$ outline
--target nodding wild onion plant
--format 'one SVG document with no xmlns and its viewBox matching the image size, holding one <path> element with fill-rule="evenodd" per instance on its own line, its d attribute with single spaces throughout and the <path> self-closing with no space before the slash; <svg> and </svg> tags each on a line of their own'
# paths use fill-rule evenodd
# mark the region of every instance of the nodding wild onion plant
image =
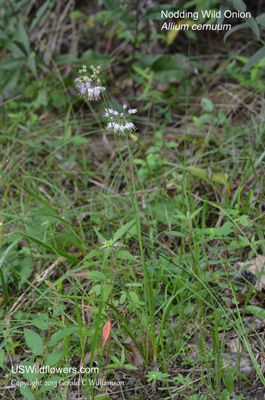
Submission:
<svg viewBox="0 0 265 400">
<path fill-rule="evenodd" d="M 152 284 L 146 264 L 144 254 L 142 238 L 138 204 L 135 181 L 134 174 L 134 166 L 132 154 L 129 141 L 129 136 L 134 140 L 138 138 L 131 133 L 137 129 L 130 119 L 131 115 L 137 112 L 136 108 L 127 109 L 127 104 L 122 105 L 124 112 L 121 113 L 108 107 L 105 96 L 106 88 L 102 86 L 100 76 L 101 66 L 95 68 L 92 64 L 90 68 L 93 74 L 89 74 L 85 65 L 79 72 L 83 75 L 75 80 L 75 86 L 79 91 L 79 96 L 87 96 L 88 101 L 99 100 L 101 93 L 105 104 L 105 112 L 103 117 L 108 119 L 106 130 L 111 131 L 114 135 L 115 140 L 129 193 L 134 215 L 143 270 L 144 282 L 144 292 L 146 323 L 145 330 L 147 335 L 146 346 L 146 365 L 148 357 L 148 336 L 151 329 L 151 339 L 153 350 L 154 361 L 156 361 L 158 352 L 159 342 L 156 343 L 155 318 L 154 302 Z M 121 153 L 117 135 L 121 134 L 125 136 L 129 158 L 131 176 L 129 180 L 123 157 Z M 112 317 L 112 308 L 110 314 Z"/>
</svg>

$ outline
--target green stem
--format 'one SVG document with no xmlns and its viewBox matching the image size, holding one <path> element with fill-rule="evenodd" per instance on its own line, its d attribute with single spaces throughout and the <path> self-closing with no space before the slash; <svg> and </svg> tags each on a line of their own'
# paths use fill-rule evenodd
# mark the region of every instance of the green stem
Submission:
<svg viewBox="0 0 265 400">
<path fill-rule="evenodd" d="M 157 358 L 157 347 L 155 344 L 155 317 L 153 299 L 153 294 L 150 280 L 148 271 L 145 260 L 141 231 L 141 226 L 137 202 L 136 188 L 133 167 L 133 162 L 132 155 L 128 138 L 128 135 L 126 135 L 126 139 L 128 150 L 129 156 L 130 168 L 132 177 L 132 181 L 130 184 L 128 177 L 117 137 L 114 127 L 112 126 L 112 129 L 123 170 L 130 197 L 135 219 L 139 245 L 141 257 L 143 268 L 144 280 L 145 300 L 146 308 L 148 302 L 149 313 L 151 328 L 151 339 L 154 355 L 155 362 Z M 103 97 L 105 104 L 107 112 L 108 110 L 109 118 L 112 125 L 112 121 L 109 111 L 104 94 L 103 93 Z M 148 327 L 147 325 L 146 334 L 147 335 L 146 342 L 146 354 L 148 354 Z"/>
<path fill-rule="evenodd" d="M 148 300 L 150 320 L 151 324 L 151 339 L 153 347 L 154 355 L 154 359 L 157 360 L 157 346 L 155 346 L 155 317 L 153 299 L 153 294 L 150 280 L 148 270 L 146 265 L 143 247 L 140 218 L 138 210 L 136 188 L 133 167 L 133 163 L 132 154 L 129 142 L 128 136 L 126 133 L 126 141 L 129 154 L 129 159 L 132 178 L 132 193 L 129 193 L 132 195 L 131 199 L 132 203 L 134 202 L 135 219 L 138 236 L 139 245 L 142 262 L 143 268 L 145 288 L 145 296 Z M 148 351 L 148 337 L 147 339 L 147 353 Z"/>
</svg>

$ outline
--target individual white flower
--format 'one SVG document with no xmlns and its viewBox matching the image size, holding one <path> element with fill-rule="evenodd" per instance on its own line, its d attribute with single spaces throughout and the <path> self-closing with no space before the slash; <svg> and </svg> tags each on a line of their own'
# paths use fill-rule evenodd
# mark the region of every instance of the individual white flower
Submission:
<svg viewBox="0 0 265 400">
<path fill-rule="evenodd" d="M 107 123 L 106 128 L 109 131 L 113 131 L 116 133 L 120 134 L 124 134 L 125 132 L 126 131 L 131 132 L 136 130 L 135 126 L 132 122 L 128 122 L 127 118 L 131 114 L 135 114 L 137 111 L 137 109 L 129 109 L 128 112 L 124 113 L 119 113 L 115 110 L 111 109 L 106 109 L 105 107 L 105 111 L 104 116 L 108 118 L 110 122 Z M 125 104 L 124 103 L 123 108 L 125 110 L 127 109 L 127 105 Z"/>
<path fill-rule="evenodd" d="M 116 242 L 111 239 L 112 240 L 106 240 L 103 245 L 103 246 L 100 247 L 103 249 L 110 248 L 114 249 L 118 248 L 121 244 L 120 242 Z"/>
<path fill-rule="evenodd" d="M 118 112 L 112 109 L 106 109 L 105 107 L 105 112 L 104 117 L 109 117 L 109 115 L 114 114 L 114 115 L 118 115 Z M 111 119 L 113 118 L 111 115 Z"/>
<path fill-rule="evenodd" d="M 94 66 L 90 66 L 91 71 L 92 69 L 92 74 L 88 75 L 86 66 L 83 66 L 82 70 L 78 71 L 84 75 L 74 80 L 76 81 L 74 82 L 76 87 L 79 91 L 79 96 L 83 96 L 87 95 L 88 100 L 90 101 L 95 100 L 99 100 L 101 92 L 105 91 L 107 89 L 101 85 L 101 81 L 99 78 L 100 71 L 100 67 L 95 68 Z"/>
</svg>

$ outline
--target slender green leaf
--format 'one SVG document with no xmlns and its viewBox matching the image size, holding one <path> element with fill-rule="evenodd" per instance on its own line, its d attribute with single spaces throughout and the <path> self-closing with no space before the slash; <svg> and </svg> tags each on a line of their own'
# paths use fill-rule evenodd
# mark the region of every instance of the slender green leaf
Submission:
<svg viewBox="0 0 265 400">
<path fill-rule="evenodd" d="M 233 27 L 229 30 L 228 30 L 224 36 L 223 40 L 224 40 L 225 43 L 226 41 L 226 39 L 233 33 L 239 30 L 244 29 L 249 27 L 249 24 L 245 22 L 245 23 L 240 24 Z"/>
<path fill-rule="evenodd" d="M 3 368 L 5 359 L 5 352 L 2 348 L 2 350 L 0 350 L 0 367 Z"/>
<path fill-rule="evenodd" d="M 263 27 L 265 27 L 265 13 L 263 13 L 258 16 L 256 18 L 257 23 Z"/>
<path fill-rule="evenodd" d="M 27 55 L 30 53 L 30 44 L 29 40 L 28 35 L 22 23 L 19 23 L 18 25 L 17 40 L 22 44 L 25 51 Z"/>
<path fill-rule="evenodd" d="M 252 56 L 251 57 L 245 65 L 242 70 L 242 72 L 246 72 L 247 71 L 251 68 L 258 62 L 262 60 L 265 56 L 265 46 L 260 49 Z M 264 153 L 261 154 L 264 156 Z"/>
<path fill-rule="evenodd" d="M 259 40 L 260 38 L 260 32 L 259 27 L 256 21 L 253 17 L 249 17 L 251 18 L 245 18 L 246 23 L 248 24 L 253 31 Z"/>
<path fill-rule="evenodd" d="M 105 243 L 106 240 L 101 234 L 95 226 L 94 229 L 94 230 L 98 238 L 101 243 Z"/>
<path fill-rule="evenodd" d="M 236 9 L 242 12 L 245 12 L 247 9 L 247 7 L 245 3 L 241 0 L 234 0 L 233 3 L 233 4 L 235 8 Z"/>
<path fill-rule="evenodd" d="M 134 224 L 135 220 L 133 218 L 133 220 L 129 222 L 116 231 L 113 237 L 113 241 L 115 242 L 121 238 L 132 226 Z"/>
<path fill-rule="evenodd" d="M 180 232 L 176 231 L 166 231 L 165 233 L 172 236 L 181 237 L 185 237 L 186 235 Z"/>
<path fill-rule="evenodd" d="M 46 2 L 44 2 L 37 12 L 35 17 L 32 21 L 29 31 L 31 32 L 37 25 L 42 17 L 45 13 L 51 2 L 50 0 L 46 0 Z"/>
<path fill-rule="evenodd" d="M 195 211 L 191 214 L 190 219 L 193 219 L 198 213 L 199 215 L 199 213 L 202 209 L 204 207 L 200 207 L 199 209 Z"/>
<path fill-rule="evenodd" d="M 75 264 L 79 264 L 79 260 L 77 258 L 66 252 L 57 248 L 53 247 L 42 241 L 30 235 L 23 233 L 23 235 L 29 239 L 47 250 L 52 252 L 53 253 L 60 255 L 64 257 Z"/>
<path fill-rule="evenodd" d="M 220 15 L 221 13 L 220 18 L 217 19 L 217 25 L 221 25 L 224 19 L 224 15 L 225 11 L 227 11 L 229 9 L 229 5 L 225 3 L 226 4 L 221 4 L 219 8 L 220 13 Z"/>
</svg>

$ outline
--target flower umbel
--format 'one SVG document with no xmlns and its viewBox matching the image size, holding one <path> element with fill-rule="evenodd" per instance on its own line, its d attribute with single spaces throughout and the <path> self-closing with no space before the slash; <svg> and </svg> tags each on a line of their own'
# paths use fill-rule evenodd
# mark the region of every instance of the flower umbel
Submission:
<svg viewBox="0 0 265 400">
<path fill-rule="evenodd" d="M 131 114 L 135 114 L 137 111 L 137 109 L 130 109 L 126 112 L 126 116 L 125 113 L 119 113 L 115 110 L 111 109 L 106 109 L 105 107 L 105 112 L 104 117 L 108 117 L 111 122 L 108 123 L 106 127 L 107 130 L 116 132 L 119 134 L 124 134 L 125 131 L 131 132 L 136 130 L 135 126 L 132 122 L 128 122 L 127 117 Z M 124 104 L 122 109 L 126 110 L 127 106 L 128 105 Z"/>
<path fill-rule="evenodd" d="M 76 78 L 74 82 L 76 87 L 79 91 L 79 96 L 85 96 L 86 94 L 89 101 L 94 100 L 99 100 L 100 98 L 100 93 L 106 90 L 101 84 L 101 81 L 99 77 L 101 69 L 101 67 L 99 66 L 95 68 L 92 64 L 90 67 L 91 71 L 92 69 L 92 73 L 90 76 L 87 71 L 87 67 L 83 64 L 83 68 L 78 72 L 83 74 L 80 78 Z"/>
</svg>

